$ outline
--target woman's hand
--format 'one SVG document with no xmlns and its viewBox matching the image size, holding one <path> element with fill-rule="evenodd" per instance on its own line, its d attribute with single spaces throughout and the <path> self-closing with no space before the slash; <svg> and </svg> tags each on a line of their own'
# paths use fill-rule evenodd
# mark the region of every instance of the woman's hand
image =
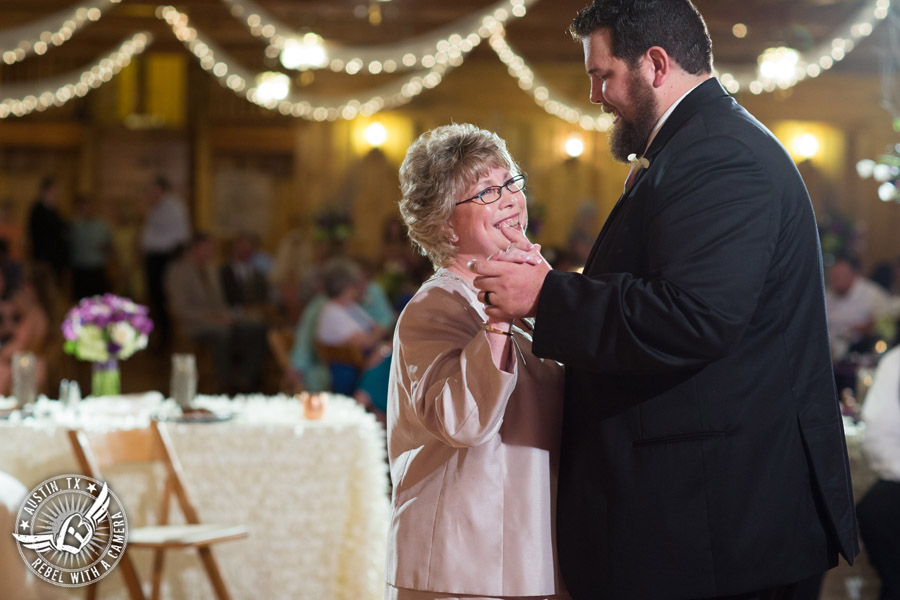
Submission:
<svg viewBox="0 0 900 600">
<path fill-rule="evenodd" d="M 537 265 L 542 263 L 547 264 L 545 260 L 540 253 L 541 247 L 539 244 L 532 244 L 527 238 L 521 228 L 517 227 L 502 227 L 501 231 L 509 242 L 509 246 L 506 250 L 497 252 L 489 256 L 487 260 L 503 260 L 508 262 L 533 264 Z"/>
<path fill-rule="evenodd" d="M 469 268 L 477 274 L 473 284 L 481 290 L 477 298 L 485 304 L 487 313 L 490 319 L 503 319 L 511 317 L 529 317 L 535 314 L 541 287 L 551 267 L 540 253 L 540 245 L 530 244 L 520 229 L 503 228 L 504 235 L 510 240 L 510 249 L 493 254 L 487 261 L 470 261 Z"/>
</svg>

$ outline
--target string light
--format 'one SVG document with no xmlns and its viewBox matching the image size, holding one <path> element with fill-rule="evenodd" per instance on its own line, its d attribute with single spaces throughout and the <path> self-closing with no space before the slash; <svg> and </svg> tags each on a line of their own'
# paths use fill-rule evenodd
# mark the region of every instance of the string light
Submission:
<svg viewBox="0 0 900 600">
<path fill-rule="evenodd" d="M 142 53 L 152 41 L 152 35 L 146 32 L 141 32 L 124 41 L 117 49 L 108 55 L 99 59 L 88 69 L 84 71 L 27 83 L 6 85 L 2 89 L 3 98 L 0 102 L 0 119 L 12 116 L 23 116 L 35 111 L 42 111 L 53 106 L 61 106 L 72 99 L 85 96 L 91 89 L 97 88 L 110 80 L 132 61 L 134 57 Z"/>
<path fill-rule="evenodd" d="M 504 23 L 513 18 L 523 17 L 535 0 L 501 0 L 482 12 L 425 35 L 394 44 L 366 47 L 351 47 L 329 42 L 311 32 L 301 36 L 279 23 L 252 0 L 222 0 L 255 36 L 269 40 L 266 56 L 273 58 L 280 56 L 286 67 L 300 69 L 323 68 L 354 74 L 363 72 L 375 75 L 420 67 L 410 77 L 375 88 L 367 100 L 350 97 L 317 98 L 289 92 L 289 79 L 282 73 L 273 96 L 271 80 L 267 83 L 233 61 L 211 41 L 201 39 L 196 30 L 188 24 L 188 16 L 171 6 L 159 6 L 156 12 L 198 60 L 202 68 L 212 73 L 224 87 L 255 103 L 283 114 L 318 120 L 350 119 L 395 107 L 440 84 L 447 71 L 462 64 L 465 56 L 485 38 L 523 90 L 549 113 L 587 130 L 606 131 L 612 126 L 612 116 L 605 114 L 593 116 L 561 100 L 506 42 Z M 731 94 L 747 88 L 754 94 L 788 88 L 807 77 L 816 77 L 847 56 L 889 14 L 890 0 L 874 0 L 860 10 L 839 35 L 813 51 L 801 55 L 790 49 L 771 49 L 761 57 L 757 74 L 738 74 L 729 69 L 718 74 L 723 85 Z M 24 114 L 64 102 L 110 79 L 133 55 L 141 52 L 151 37 L 142 32 L 123 44 L 121 48 L 83 74 L 76 84 L 67 83 L 38 93 L 12 93 L 13 86 L 5 86 L 7 97 L 0 106 L 0 117 Z M 11 65 L 32 52 L 42 54 L 52 45 L 61 45 L 84 23 L 98 20 L 105 8 L 122 0 L 90 0 L 59 24 L 64 13 L 0 34 L 0 59 Z M 59 26 L 54 30 L 45 24 L 51 20 Z M 24 30 L 38 33 L 23 37 Z M 9 39 L 20 38 L 10 46 Z M 29 87 L 47 84 L 39 81 Z"/>
<path fill-rule="evenodd" d="M 837 35 L 808 52 L 802 54 L 793 49 L 783 48 L 769 48 L 760 55 L 758 70 L 754 72 L 727 68 L 716 71 L 725 89 L 734 94 L 746 88 L 754 94 L 790 88 L 808 77 L 818 77 L 822 72 L 831 68 L 859 45 L 860 40 L 871 35 L 878 23 L 888 17 L 891 0 L 872 0 L 863 7 L 839 30 Z"/>
<path fill-rule="evenodd" d="M 122 0 L 90 0 L 75 9 L 67 9 L 35 22 L 12 28 L 0 32 L 0 56 L 5 64 L 10 65 L 23 60 L 32 53 L 42 55 L 52 46 L 60 46 L 71 38 L 74 33 L 87 23 L 99 20 L 105 10 L 112 4 L 117 4 Z"/>
<path fill-rule="evenodd" d="M 350 74 L 391 72 L 419 67 L 429 69 L 440 63 L 454 68 L 462 64 L 465 56 L 483 40 L 489 38 L 498 26 L 502 26 L 511 19 L 525 17 L 528 8 L 539 0 L 502 0 L 473 15 L 423 35 L 395 43 L 372 46 L 348 46 L 326 40 L 313 33 L 300 34 L 279 21 L 253 0 L 220 0 L 230 7 L 232 15 L 245 25 L 252 35 L 268 40 L 267 56 L 281 56 L 284 67 L 295 69 L 325 68 Z M 299 50 L 315 56 L 316 61 L 295 59 Z M 309 40 L 310 36 L 317 38 L 315 42 Z"/>
<path fill-rule="evenodd" d="M 612 117 L 607 114 L 593 116 L 560 100 L 558 95 L 552 92 L 552 88 L 546 83 L 542 81 L 526 63 L 523 58 L 514 52 L 505 39 L 505 29 L 500 25 L 491 37 L 489 42 L 492 48 L 497 54 L 500 59 L 508 68 L 509 74 L 517 80 L 520 88 L 529 94 L 539 106 L 543 107 L 546 112 L 574 124 L 576 123 L 585 130 L 607 131 L 612 125 Z"/>
<path fill-rule="evenodd" d="M 304 118 L 319 121 L 343 119 L 352 119 L 358 116 L 366 116 L 407 103 L 419 94 L 440 84 L 444 74 L 452 67 L 445 63 L 436 63 L 432 69 L 414 72 L 411 76 L 382 85 L 370 91 L 370 98 L 363 100 L 352 96 L 334 97 L 311 96 L 289 91 L 281 100 L 271 94 L 273 87 L 265 87 L 261 90 L 255 75 L 234 61 L 212 41 L 202 38 L 194 28 L 190 26 L 188 16 L 171 6 L 160 6 L 156 12 L 157 17 L 168 23 L 176 37 L 182 41 L 199 62 L 201 67 L 217 78 L 222 85 L 241 97 L 270 110 L 275 110 L 284 115 Z M 247 19 L 258 26 L 262 20 Z M 362 62 L 355 62 L 356 68 L 362 68 Z M 286 79 L 287 75 L 279 74 Z"/>
<path fill-rule="evenodd" d="M 313 33 L 308 33 L 300 39 L 294 38 L 287 39 L 280 51 L 280 61 L 285 68 L 303 70 L 314 68 L 322 68 L 329 62 L 321 37 Z"/>
<path fill-rule="evenodd" d="M 257 97 L 261 103 L 266 104 L 276 101 L 284 100 L 290 94 L 290 79 L 286 74 L 275 72 L 264 72 L 257 75 L 255 79 L 256 83 L 256 93 Z"/>
</svg>

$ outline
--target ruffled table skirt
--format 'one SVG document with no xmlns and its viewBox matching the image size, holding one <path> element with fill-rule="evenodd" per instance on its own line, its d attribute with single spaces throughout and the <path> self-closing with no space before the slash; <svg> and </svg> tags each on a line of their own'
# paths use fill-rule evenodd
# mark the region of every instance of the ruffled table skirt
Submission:
<svg viewBox="0 0 900 600">
<path fill-rule="evenodd" d="M 231 412 L 235 418 L 219 423 L 169 424 L 169 431 L 203 522 L 246 525 L 250 533 L 248 538 L 216 545 L 213 550 L 234 599 L 380 600 L 384 595 L 384 563 L 389 512 L 388 483 L 383 427 L 351 399 L 330 396 L 324 418 L 319 421 L 305 420 L 299 403 L 294 398 L 253 396 L 235 399 L 200 397 L 196 403 L 218 413 Z M 83 403 L 77 416 L 54 402 L 38 401 L 37 418 L 0 420 L 0 471 L 7 472 L 30 489 L 51 476 L 78 472 L 65 435 L 66 427 L 123 428 L 147 426 L 150 414 L 173 410 L 158 394 L 136 399 L 100 399 Z M 149 523 L 156 510 L 164 473 L 131 468 L 126 471 L 107 471 L 107 479 L 125 507 L 130 527 Z M 214 597 L 194 551 L 170 551 L 167 555 L 163 598 L 196 600 Z M 120 575 L 114 571 L 100 583 L 99 598 L 127 598 Z M 149 584 L 150 552 L 132 552 L 145 584 Z M 84 589 L 67 589 L 69 598 L 83 598 Z M 172 521 L 181 517 L 176 506 L 172 505 Z"/>
</svg>

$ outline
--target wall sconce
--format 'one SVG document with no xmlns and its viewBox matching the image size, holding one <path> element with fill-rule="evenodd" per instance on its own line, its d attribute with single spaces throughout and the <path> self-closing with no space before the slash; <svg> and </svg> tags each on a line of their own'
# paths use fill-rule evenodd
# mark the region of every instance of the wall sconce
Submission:
<svg viewBox="0 0 900 600">
<path fill-rule="evenodd" d="M 370 124 L 366 129 L 364 133 L 364 138 L 369 145 L 373 148 L 380 148 L 385 142 L 387 138 L 387 132 L 385 127 L 381 123 L 376 121 Z"/>
<path fill-rule="evenodd" d="M 796 137 L 792 143 L 792 148 L 795 154 L 801 157 L 805 160 L 809 160 L 818 154 L 820 146 L 818 138 L 813 134 L 804 134 Z"/>
<path fill-rule="evenodd" d="M 576 134 L 571 134 L 565 143 L 565 152 L 569 157 L 574 158 L 581 156 L 584 150 L 584 143 L 581 137 Z"/>
</svg>

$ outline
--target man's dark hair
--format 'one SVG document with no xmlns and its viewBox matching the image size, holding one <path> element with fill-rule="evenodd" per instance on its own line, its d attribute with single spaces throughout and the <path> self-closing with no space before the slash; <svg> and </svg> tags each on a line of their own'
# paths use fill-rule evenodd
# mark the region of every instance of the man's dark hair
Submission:
<svg viewBox="0 0 900 600">
<path fill-rule="evenodd" d="M 861 263 L 860 259 L 856 256 L 852 254 L 844 254 L 842 253 L 835 257 L 835 264 L 839 262 L 843 262 L 849 265 L 853 271 L 858 273 L 861 272 Z"/>
<path fill-rule="evenodd" d="M 39 193 L 43 194 L 56 185 L 57 181 L 55 176 L 51 175 L 43 177 L 40 182 L 39 187 Z"/>
<path fill-rule="evenodd" d="M 592 4 L 579 11 L 569 29 L 570 34 L 577 40 L 581 40 L 604 28 L 610 29 L 613 55 L 626 61 L 633 68 L 646 50 L 653 46 L 660 46 L 674 59 L 683 70 L 691 74 L 710 73 L 712 69 L 712 45 L 704 20 L 690 0 L 594 0 Z"/>
<path fill-rule="evenodd" d="M 168 178 L 162 175 L 159 175 L 154 178 L 154 185 L 164 192 L 168 192 L 172 190 L 172 185 Z"/>
<path fill-rule="evenodd" d="M 212 241 L 212 237 L 204 231 L 195 231 L 191 236 L 189 243 L 190 247 L 194 247 L 207 242 Z"/>
</svg>

